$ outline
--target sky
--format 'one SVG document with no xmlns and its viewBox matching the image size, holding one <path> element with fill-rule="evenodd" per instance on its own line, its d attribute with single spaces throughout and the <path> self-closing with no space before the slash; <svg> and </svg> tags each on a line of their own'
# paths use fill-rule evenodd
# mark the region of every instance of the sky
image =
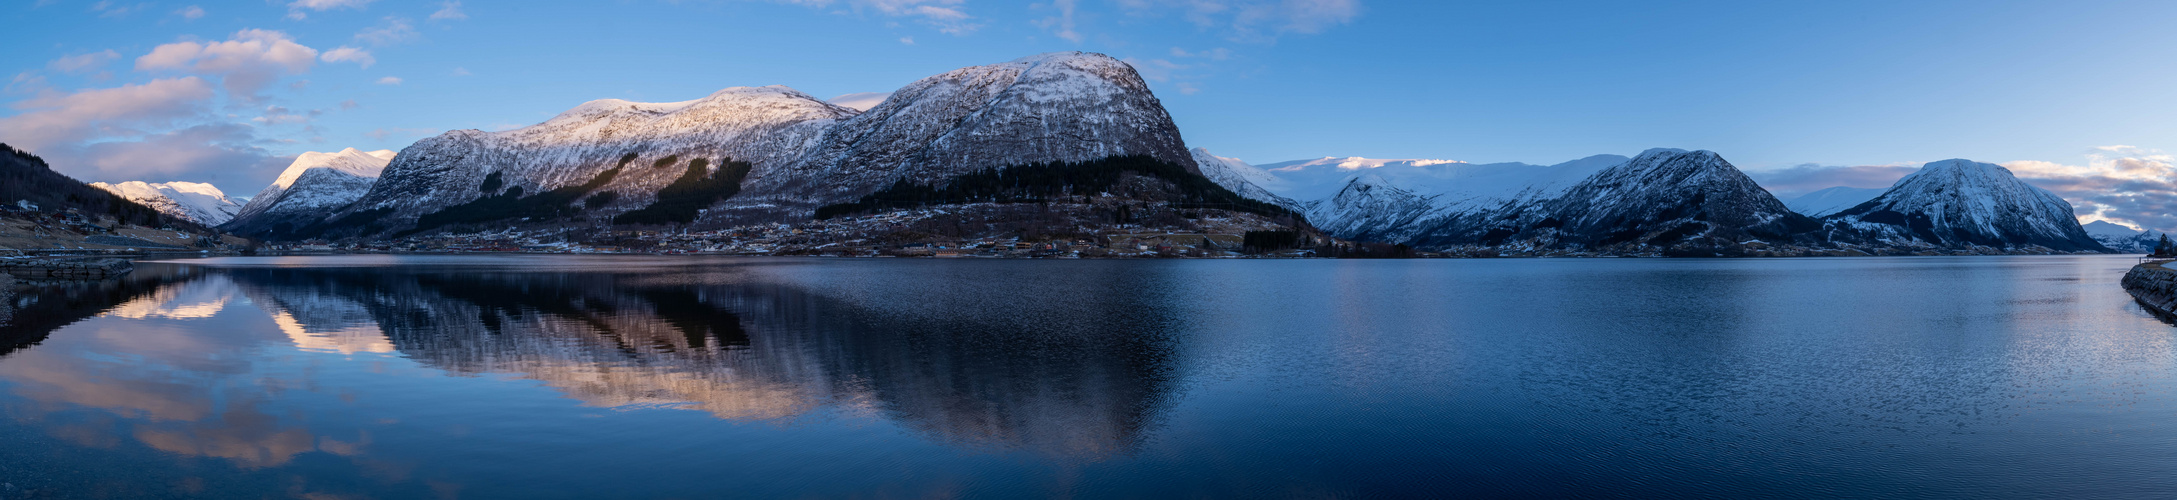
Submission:
<svg viewBox="0 0 2177 500">
<path fill-rule="evenodd" d="M 254 194 L 303 151 L 400 149 L 418 139 L 452 129 L 502 130 L 535 123 L 588 100 L 681 101 L 733 86 L 786 85 L 821 98 L 890 91 L 924 76 L 1043 52 L 1077 50 L 1107 53 L 1134 64 L 1170 111 L 1189 145 L 1259 164 L 1332 155 L 1550 164 L 1601 153 L 1632 155 L 1654 146 L 1716 151 L 1784 198 L 1830 186 L 1883 187 L 1927 162 L 1959 157 L 2000 164 L 2071 201 L 2082 218 L 2177 232 L 2177 124 L 2177 30 L 2165 29 L 2177 2 L 1834 1 L 1784 2 L 1485 2 L 1350 0 L 600 0 L 596 1 L 428 0 L 20 0 L 1 7 L 0 140 L 47 158 L 58 170 L 86 181 L 210 182 L 232 195 Z"/>
</svg>

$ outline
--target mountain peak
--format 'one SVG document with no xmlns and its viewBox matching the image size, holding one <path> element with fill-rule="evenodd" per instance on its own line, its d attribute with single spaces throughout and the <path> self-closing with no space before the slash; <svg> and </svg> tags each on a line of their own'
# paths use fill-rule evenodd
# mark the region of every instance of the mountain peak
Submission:
<svg viewBox="0 0 2177 500">
<path fill-rule="evenodd" d="M 2087 233 L 2099 239 L 2103 237 L 2125 237 L 2143 234 L 2142 230 L 2125 225 L 2114 223 L 2104 220 L 2095 220 L 2081 226 Z"/>
<path fill-rule="evenodd" d="M 1827 217 L 1840 225 L 1879 240 L 1915 240 L 1934 246 L 1982 246 L 1996 248 L 2021 248 L 2037 246 L 2059 251 L 2106 251 L 2078 225 L 2071 204 L 2054 194 L 2016 178 L 2010 171 L 1998 165 L 1962 159 L 1953 159 L 1927 163 L 1918 171 L 1903 177 L 1878 198 Z"/>
<path fill-rule="evenodd" d="M 1680 155 L 1689 154 L 1688 150 L 1676 148 L 1667 148 L 1659 147 L 1645 150 L 1636 157 L 1647 157 L 1661 155 Z M 1691 153 L 1702 153 L 1716 157 L 1715 153 L 1705 150 L 1691 151 Z"/>
<path fill-rule="evenodd" d="M 923 185 L 979 170 L 1049 162 L 1083 162 L 1122 156 L 1144 156 L 1196 171 L 1199 167 L 1164 108 L 1132 66 L 1106 55 L 1086 52 L 1057 52 L 1029 56 L 1002 63 L 962 68 L 915 81 L 895 91 L 881 103 L 828 129 L 793 168 L 751 175 L 742 198 L 762 207 L 802 206 L 825 200 L 850 199 L 902 180 Z"/>
</svg>

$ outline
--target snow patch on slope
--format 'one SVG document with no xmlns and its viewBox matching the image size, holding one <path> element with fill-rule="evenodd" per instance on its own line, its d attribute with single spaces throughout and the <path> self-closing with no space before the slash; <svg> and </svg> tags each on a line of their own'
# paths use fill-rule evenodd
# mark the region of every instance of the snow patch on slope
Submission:
<svg viewBox="0 0 2177 500">
<path fill-rule="evenodd" d="M 1213 182 L 1246 198 L 1274 204 L 1297 212 L 1303 210 L 1300 204 L 1293 200 L 1273 193 L 1263 186 L 1273 184 L 1282 185 L 1282 180 L 1270 173 L 1236 158 L 1220 157 L 1203 148 L 1195 148 L 1190 150 L 1202 174 Z"/>
<path fill-rule="evenodd" d="M 230 222 L 238 226 L 257 226 L 268 227 L 279 222 L 293 222 L 284 219 L 302 218 L 313 223 L 330 211 L 347 205 L 363 196 L 398 153 L 388 150 L 364 152 L 351 147 L 337 152 L 307 152 L 302 154 L 272 183 L 240 207 Z"/>
<path fill-rule="evenodd" d="M 1860 188 L 1839 186 L 1814 191 L 1785 201 L 1786 205 L 1794 211 L 1812 217 L 1824 217 L 1851 208 L 1880 196 L 1887 189 L 1881 188 Z"/>
</svg>

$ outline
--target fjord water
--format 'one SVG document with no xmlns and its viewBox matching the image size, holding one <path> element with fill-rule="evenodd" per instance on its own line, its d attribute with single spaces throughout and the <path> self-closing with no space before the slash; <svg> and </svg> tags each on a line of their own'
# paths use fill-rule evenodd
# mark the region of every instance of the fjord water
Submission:
<svg viewBox="0 0 2177 500">
<path fill-rule="evenodd" d="M 1449 495 L 1654 496 L 2170 497 L 2177 494 L 2177 330 L 2146 315 L 2117 285 L 2129 256 L 1702 260 L 1590 259 L 1371 261 L 988 261 L 876 259 L 346 256 L 212 259 L 143 264 L 126 280 L 24 291 L 0 335 L 0 499 L 32 494 L 60 497 L 328 496 L 389 498 L 1435 496 Z"/>
</svg>

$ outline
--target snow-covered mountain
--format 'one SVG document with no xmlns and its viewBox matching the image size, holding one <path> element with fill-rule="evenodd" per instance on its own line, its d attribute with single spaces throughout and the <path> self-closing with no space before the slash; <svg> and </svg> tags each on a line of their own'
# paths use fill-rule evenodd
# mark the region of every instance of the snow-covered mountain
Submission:
<svg viewBox="0 0 2177 500">
<path fill-rule="evenodd" d="M 206 226 L 216 226 L 233 219 L 242 208 L 241 204 L 228 197 L 212 184 L 183 182 L 149 183 L 138 181 L 129 181 L 116 184 L 97 182 L 90 185 L 152 208 L 162 213 L 194 222 Z"/>
<path fill-rule="evenodd" d="M 389 150 L 363 152 L 351 147 L 337 152 L 307 152 L 302 154 L 269 185 L 239 208 L 236 215 L 222 227 L 226 230 L 247 235 L 260 235 L 276 227 L 297 228 L 321 221 L 326 215 L 359 199 L 372 185 L 396 154 Z"/>
<path fill-rule="evenodd" d="M 1276 180 L 1262 185 L 1280 195 L 1299 200 L 1321 200 L 1334 195 L 1358 175 L 1365 172 L 1373 172 L 1394 177 L 1402 175 L 1393 172 L 1433 172 L 1444 166 L 1466 165 L 1464 161 L 1438 159 L 1394 159 L 1368 158 L 1355 156 L 1337 157 L 1326 156 L 1321 158 L 1278 162 L 1255 166 L 1273 175 Z"/>
<path fill-rule="evenodd" d="M 1794 235 L 1817 229 L 1820 223 L 1796 213 L 1715 152 L 1654 148 L 1624 163 L 1600 171 L 1543 205 L 1540 218 L 1512 237 L 1549 237 L 1588 246 L 1635 245 L 1663 248 L 1686 246 L 1705 248 L 1733 246 L 1754 239 L 1775 243 L 1789 242 Z M 1539 230 L 1557 226 L 1547 233 Z"/>
<path fill-rule="evenodd" d="M 2098 220 L 2080 226 L 2091 238 L 2109 248 L 2120 253 L 2151 253 L 2166 234 L 2154 231 L 2145 231 L 2106 221 Z"/>
<path fill-rule="evenodd" d="M 2105 246 L 2091 238 L 2077 222 L 2070 204 L 2053 193 L 2025 183 L 2001 166 L 1959 159 L 1928 163 L 1920 170 L 1903 178 L 1878 198 L 1827 217 L 1832 233 L 1857 238 L 1866 242 L 1909 247 L 1963 248 L 1975 246 L 2009 250 L 2028 250 L 2036 246 L 2058 251 L 2106 251 Z"/>
<path fill-rule="evenodd" d="M 842 103 L 874 106 L 864 113 L 783 87 L 729 88 L 702 99 L 673 103 L 639 103 L 612 99 L 588 102 L 539 125 L 501 132 L 458 130 L 425 139 L 403 150 L 366 194 L 334 215 L 342 220 L 367 220 L 384 229 L 431 224 L 425 218 L 470 220 L 476 204 L 515 203 L 514 199 L 560 189 L 549 203 L 555 207 L 580 206 L 590 215 L 618 215 L 650 205 L 666 186 L 683 180 L 699 159 L 716 171 L 728 160 L 748 163 L 745 178 L 703 220 L 727 223 L 805 219 L 820 206 L 844 203 L 902 181 L 932 186 L 971 172 L 1021 165 L 1140 156 L 1195 171 L 1199 168 L 1164 109 L 1131 65 L 1101 54 L 1070 52 L 1037 55 L 1004 63 L 960 69 L 917 81 L 872 102 L 874 96 L 842 96 Z"/>
<path fill-rule="evenodd" d="M 1880 196 L 1887 189 L 1881 188 L 1861 188 L 1838 186 L 1810 192 L 1785 201 L 1786 206 L 1801 214 L 1818 218 L 1846 210 Z"/>
<path fill-rule="evenodd" d="M 1756 240 L 1787 244 L 1820 225 L 1815 220 L 1797 215 L 1714 152 L 1654 149 L 1635 157 L 1599 155 L 1547 166 L 1518 163 L 1477 164 L 1440 160 L 1374 160 L 1357 157 L 1338 157 L 1269 164 L 1249 170 L 1244 182 L 1218 181 L 1239 193 L 1254 186 L 1275 195 L 1296 199 L 1313 225 L 1329 234 L 1352 240 L 1404 243 L 1427 249 L 1475 246 L 1570 249 L 1611 249 L 1638 252 L 1725 246 Z M 1215 162 L 1201 161 L 1206 175 Z"/>
<path fill-rule="evenodd" d="M 1131 65 L 1105 55 L 1078 51 L 1035 55 L 1004 63 L 959 69 L 916 81 L 892 93 L 882 104 L 830 127 L 798 160 L 779 168 L 759 168 L 749 176 L 744 191 L 726 204 L 741 209 L 782 209 L 787 214 L 849 200 L 901 181 L 928 185 L 980 170 L 1049 162 L 1082 162 L 1122 156 L 1142 156 L 1194 170 L 1198 168 L 1165 109 Z"/>
<path fill-rule="evenodd" d="M 1195 148 L 1190 151 L 1201 173 L 1213 182 L 1246 198 L 1271 203 L 1296 212 L 1304 211 L 1304 207 L 1294 200 L 1271 192 L 1263 186 L 1279 184 L 1282 180 L 1266 171 L 1236 158 L 1218 157 L 1205 148 Z"/>
<path fill-rule="evenodd" d="M 613 191 L 618 201 L 600 207 L 616 214 L 654 202 L 658 191 L 680 178 L 697 159 L 708 163 L 713 171 L 728 159 L 752 164 L 756 173 L 772 170 L 796 161 L 830 125 L 857 113 L 783 86 L 727 88 L 697 100 L 668 103 L 642 103 L 611 99 L 587 102 L 538 125 L 500 132 L 458 130 L 425 139 L 404 149 L 365 196 L 343 214 L 382 210 L 387 221 L 397 224 L 490 195 L 505 193 L 537 193 L 604 180 L 588 191 Z"/>
</svg>

